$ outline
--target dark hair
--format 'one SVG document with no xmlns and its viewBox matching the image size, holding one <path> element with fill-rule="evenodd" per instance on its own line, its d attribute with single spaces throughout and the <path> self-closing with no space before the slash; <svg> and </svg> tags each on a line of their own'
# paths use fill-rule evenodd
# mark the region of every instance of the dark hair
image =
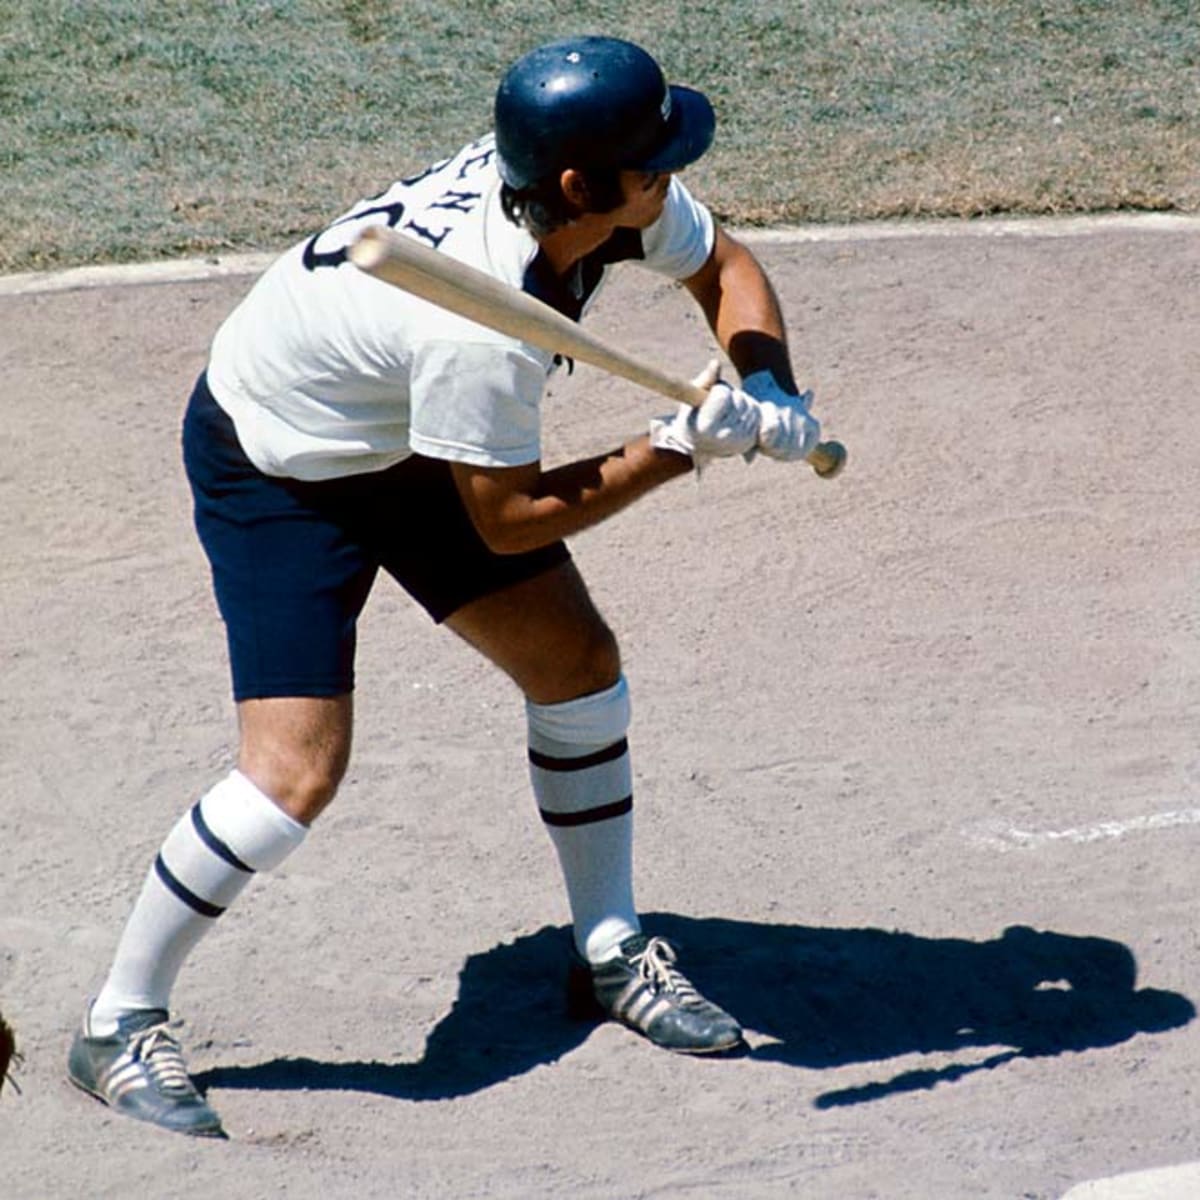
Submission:
<svg viewBox="0 0 1200 1200">
<path fill-rule="evenodd" d="M 619 171 L 614 169 L 580 171 L 589 201 L 585 209 L 580 209 L 564 195 L 558 174 L 552 175 L 529 186 L 518 189 L 502 183 L 501 202 L 504 213 L 510 221 L 525 228 L 535 236 L 549 234 L 585 212 L 605 213 L 617 208 L 624 200 Z"/>
</svg>

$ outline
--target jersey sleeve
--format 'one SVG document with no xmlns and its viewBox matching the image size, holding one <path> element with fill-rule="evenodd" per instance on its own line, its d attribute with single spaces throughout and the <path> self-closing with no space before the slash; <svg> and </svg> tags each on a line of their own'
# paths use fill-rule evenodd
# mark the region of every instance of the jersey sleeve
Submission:
<svg viewBox="0 0 1200 1200">
<path fill-rule="evenodd" d="M 712 251 L 715 238 L 714 220 L 708 208 L 693 197 L 677 176 L 673 176 L 661 217 L 643 233 L 644 262 L 647 267 L 677 280 L 688 278 L 704 265 Z"/>
<path fill-rule="evenodd" d="M 412 450 L 426 456 L 488 467 L 522 466 L 540 459 L 540 412 L 547 365 L 516 343 L 433 340 L 422 343 L 413 356 L 410 384 L 411 417 L 409 439 Z"/>
</svg>

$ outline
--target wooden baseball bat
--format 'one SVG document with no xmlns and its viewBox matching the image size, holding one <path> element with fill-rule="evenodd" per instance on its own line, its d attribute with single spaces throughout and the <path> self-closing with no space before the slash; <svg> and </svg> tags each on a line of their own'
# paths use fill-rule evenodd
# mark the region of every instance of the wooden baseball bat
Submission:
<svg viewBox="0 0 1200 1200">
<path fill-rule="evenodd" d="M 347 250 L 351 263 L 370 275 L 475 322 L 549 351 L 588 363 L 672 399 L 695 407 L 703 403 L 707 391 L 666 373 L 615 348 L 539 300 L 479 270 L 386 227 L 373 225 L 360 234 Z M 839 472 L 847 456 L 844 447 L 835 440 L 819 444 L 806 458 L 818 475 L 827 478 Z"/>
</svg>

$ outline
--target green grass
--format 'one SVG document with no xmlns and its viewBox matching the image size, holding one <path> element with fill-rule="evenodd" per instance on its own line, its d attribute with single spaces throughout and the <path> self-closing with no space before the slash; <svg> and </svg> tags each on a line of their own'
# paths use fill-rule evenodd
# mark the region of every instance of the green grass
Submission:
<svg viewBox="0 0 1200 1200">
<path fill-rule="evenodd" d="M 258 0 L 142 1 L 0 0 L 0 272 L 277 247 L 488 127 L 494 86 L 506 63 L 537 42 L 575 31 L 627 35 L 655 53 L 672 78 L 704 88 L 719 110 L 718 143 L 688 176 L 721 217 L 736 224 L 850 221 L 885 217 L 1055 213 L 1123 209 L 1200 210 L 1200 4 L 1181 0 L 995 2 L 943 0 L 676 3 L 659 1 L 560 4 L 498 0 Z"/>
</svg>

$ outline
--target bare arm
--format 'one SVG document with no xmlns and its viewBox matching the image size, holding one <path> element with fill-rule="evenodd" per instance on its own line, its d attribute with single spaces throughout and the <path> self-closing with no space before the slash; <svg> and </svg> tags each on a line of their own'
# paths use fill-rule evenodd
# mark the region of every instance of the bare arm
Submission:
<svg viewBox="0 0 1200 1200">
<path fill-rule="evenodd" d="M 758 370 L 769 369 L 781 387 L 792 393 L 797 391 L 791 365 L 781 307 L 773 287 L 764 270 L 749 249 L 718 227 L 713 251 L 703 268 L 683 282 L 704 312 L 712 330 L 742 378 Z"/>
<path fill-rule="evenodd" d="M 497 553 L 514 553 L 530 550 L 573 535 L 613 515 L 663 483 L 692 471 L 691 458 L 651 447 L 648 437 L 642 436 L 609 453 L 543 471 L 540 462 L 512 468 L 487 468 L 458 463 L 452 465 L 453 476 L 470 518 L 488 546 Z"/>
</svg>

